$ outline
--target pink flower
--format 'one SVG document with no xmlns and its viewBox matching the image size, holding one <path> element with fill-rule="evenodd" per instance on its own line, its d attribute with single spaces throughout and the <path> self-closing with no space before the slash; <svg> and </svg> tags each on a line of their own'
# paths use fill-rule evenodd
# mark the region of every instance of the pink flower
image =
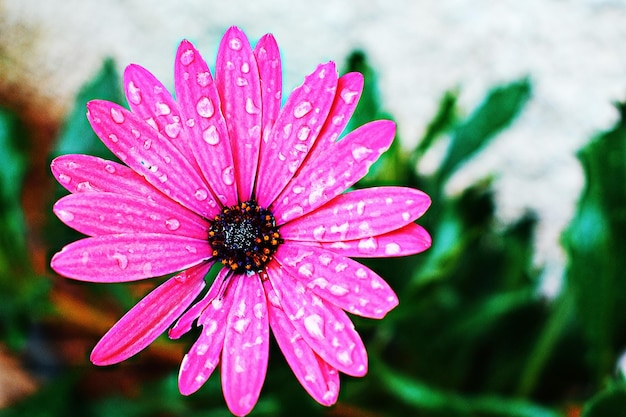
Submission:
<svg viewBox="0 0 626 417">
<path fill-rule="evenodd" d="M 123 75 L 130 111 L 113 103 L 95 100 L 88 104 L 88 119 L 98 136 L 125 165 L 85 155 L 66 155 L 53 160 L 52 170 L 58 181 L 72 193 L 58 201 L 53 210 L 65 224 L 89 236 L 64 247 L 50 262 L 55 271 L 67 277 L 90 282 L 123 282 L 174 274 L 121 318 L 95 346 L 90 359 L 99 366 L 120 362 L 139 352 L 169 328 L 170 338 L 179 338 L 197 322 L 203 331 L 182 362 L 178 379 L 181 393 L 188 395 L 200 388 L 220 362 L 224 396 L 229 409 L 238 416 L 249 413 L 257 401 L 267 370 L 270 329 L 298 381 L 316 401 L 331 406 L 338 399 L 339 372 L 362 377 L 367 371 L 367 352 L 346 312 L 372 318 L 381 318 L 398 304 L 397 296 L 381 277 L 349 257 L 382 257 L 415 254 L 430 247 L 429 233 L 413 222 L 425 212 L 431 202 L 424 192 L 404 187 L 380 187 L 346 192 L 391 144 L 396 130 L 393 122 L 381 120 L 369 123 L 337 140 L 356 107 L 364 81 L 358 72 L 338 76 L 334 62 L 319 65 L 289 97 L 281 110 L 281 62 L 275 38 L 268 34 L 252 49 L 244 33 L 234 26 L 227 31 L 218 50 L 215 80 L 196 48 L 188 41 L 181 42 L 175 61 L 175 99 L 153 75 L 140 66 L 130 65 Z M 224 264 L 203 298 L 196 302 L 205 285 L 204 278 L 212 265 Z"/>
</svg>

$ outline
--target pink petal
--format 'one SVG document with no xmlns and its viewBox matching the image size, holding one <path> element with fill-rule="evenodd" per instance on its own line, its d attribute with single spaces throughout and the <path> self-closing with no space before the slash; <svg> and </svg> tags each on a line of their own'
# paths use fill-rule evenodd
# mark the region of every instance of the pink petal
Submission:
<svg viewBox="0 0 626 417">
<path fill-rule="evenodd" d="M 94 282 L 124 282 L 164 275 L 192 267 L 211 257 L 211 249 L 209 244 L 204 240 L 180 236 L 151 233 L 133 233 L 127 234 L 97 236 L 76 241 L 66 246 L 59 252 L 54 255 L 51 261 L 52 268 L 61 275 L 78 280 Z"/>
<path fill-rule="evenodd" d="M 421 226 L 414 223 L 409 224 L 397 230 L 380 235 L 371 237 L 353 240 L 330 242 L 315 242 L 307 241 L 297 242 L 300 244 L 323 248 L 347 257 L 398 257 L 416 254 L 424 251 L 430 247 L 432 242 L 431 238 L 427 231 Z"/>
<path fill-rule="evenodd" d="M 272 34 L 265 34 L 258 42 L 253 50 L 258 65 L 261 82 L 261 88 L 262 106 L 263 110 L 262 115 L 264 129 L 263 136 L 266 136 L 277 118 L 280 110 L 282 90 L 282 72 L 281 59 L 279 49 L 275 39 Z"/>
<path fill-rule="evenodd" d="M 232 148 L 234 152 L 235 173 L 240 201 L 248 201 L 252 195 L 257 168 L 258 158 L 262 129 L 262 105 L 260 81 L 256 60 L 248 40 L 244 33 L 236 27 L 231 27 L 224 36 L 218 50 L 216 66 L 216 83 L 219 94 L 222 100 L 222 111 L 225 117 Z"/>
<path fill-rule="evenodd" d="M 229 313 L 222 357 L 221 375 L 223 392 L 228 407 L 233 414 L 240 416 L 248 414 L 257 402 L 264 382 L 267 369 L 269 349 L 269 330 L 266 300 L 260 277 L 256 274 L 241 276 L 232 295 L 233 305 Z"/>
<path fill-rule="evenodd" d="M 193 301 L 204 287 L 204 276 L 208 271 L 211 264 L 203 264 L 182 272 L 176 276 L 166 281 L 151 292 L 122 317 L 102 338 L 93 349 L 90 359 L 95 365 L 108 365 L 120 362 L 136 354 L 155 340 Z"/>
<path fill-rule="evenodd" d="M 363 87 L 364 80 L 362 74 L 354 72 L 348 73 L 339 78 L 336 90 L 337 92 L 327 118 L 308 158 L 315 158 L 319 153 L 323 153 L 329 146 L 336 142 L 348 123 L 354 112 L 358 103 Z"/>
<path fill-rule="evenodd" d="M 194 304 L 191 308 L 181 315 L 172 328 L 168 332 L 168 336 L 172 339 L 177 339 L 191 330 L 194 321 L 200 317 L 207 308 L 207 306 L 220 296 L 220 293 L 223 289 L 223 284 L 228 278 L 230 270 L 226 268 L 220 269 L 209 290 L 203 299 Z"/>
<path fill-rule="evenodd" d="M 193 155 L 189 146 L 189 140 L 184 130 L 178 105 L 169 92 L 158 79 L 146 69 L 138 65 L 132 64 L 125 69 L 124 80 L 126 97 L 131 110 L 165 137 L 169 139 L 172 143 L 188 161 L 193 161 Z"/>
<path fill-rule="evenodd" d="M 308 213 L 314 210 L 341 193 L 351 186 L 368 172 L 369 168 L 390 145 L 395 135 L 395 123 L 385 120 L 381 120 L 372 122 L 360 127 L 329 147 L 326 151 L 320 154 L 314 159 L 308 159 L 273 204 L 272 210 L 279 225 Z"/>
<path fill-rule="evenodd" d="M 136 172 L 145 177 L 147 181 L 169 197 L 199 214 L 207 218 L 212 218 L 220 209 L 203 178 L 176 148 L 172 144 L 133 113 L 116 104 L 104 101 L 90 101 L 88 105 L 88 118 L 95 132 L 112 152 Z"/>
<path fill-rule="evenodd" d="M 222 114 L 220 98 L 208 66 L 200 54 L 190 42 L 184 40 L 179 46 L 175 63 L 175 88 L 179 105 L 183 114 L 183 126 L 191 139 L 190 144 L 198 164 L 207 182 L 223 205 L 231 206 L 237 203 L 237 186 L 235 182 L 233 158 L 225 120 Z"/>
<path fill-rule="evenodd" d="M 269 323 L 276 340 L 284 356 L 299 382 L 308 393 L 318 402 L 326 406 L 330 406 L 336 402 L 339 391 L 339 376 L 337 370 L 331 367 L 314 352 L 294 327 L 289 319 L 282 309 L 270 282 L 267 280 L 263 283 L 268 299 Z"/>
<path fill-rule="evenodd" d="M 367 353 L 362 341 L 345 312 L 338 307 L 326 302 L 298 280 L 290 276 L 287 271 L 275 263 L 271 263 L 267 269 L 267 273 L 278 298 L 278 302 L 297 331 L 311 348 L 326 362 L 332 367 L 351 376 L 363 376 L 367 371 Z"/>
<path fill-rule="evenodd" d="M 338 196 L 313 212 L 292 221 L 282 226 L 280 230 L 281 237 L 285 239 L 330 242 L 360 239 L 383 234 L 400 228 L 412 222 L 421 217 L 430 205 L 430 198 L 424 193 L 415 189 L 403 187 L 388 186 L 355 190 Z"/>
<path fill-rule="evenodd" d="M 327 250 L 320 248 L 288 242 L 282 245 L 275 255 L 276 261 L 282 265 L 286 274 L 297 279 L 309 289 L 324 299 L 353 314 L 371 318 L 382 318 L 392 309 L 398 305 L 398 300 L 396 294 L 382 278 L 365 266 L 351 259 Z"/>
<path fill-rule="evenodd" d="M 337 82 L 337 74 L 334 63 L 330 62 L 319 66 L 314 72 L 306 77 L 304 83 L 293 91 L 290 95 L 276 122 L 262 146 L 259 164 L 259 172 L 256 189 L 257 202 L 264 207 L 268 207 L 297 171 L 307 155 L 319 133 L 331 107 L 335 94 Z"/>
<path fill-rule="evenodd" d="M 227 327 L 226 322 L 228 313 L 232 306 L 234 297 L 227 296 L 213 299 L 211 303 L 206 304 L 199 322 L 202 326 L 202 331 L 197 340 L 182 360 L 178 381 L 181 394 L 189 395 L 197 391 L 208 379 L 219 363 Z M 245 277 L 234 276 L 234 280 L 246 279 Z M 236 285 L 235 281 L 230 283 Z"/>
<path fill-rule="evenodd" d="M 92 236 L 97 235 L 142 232 L 149 232 L 178 235 L 203 239 L 207 238 L 208 223 L 196 214 L 172 201 L 156 203 L 138 196 L 116 194 L 106 192 L 75 193 L 64 197 L 56 202 L 53 208 L 56 215 L 67 225 L 84 234 Z"/>
<path fill-rule="evenodd" d="M 173 204 L 172 200 L 156 189 L 138 174 L 129 168 L 118 163 L 87 155 L 76 155 L 61 155 L 52 161 L 51 166 L 52 172 L 61 185 L 73 193 L 98 192 L 108 192 L 125 195 L 137 196 L 158 204 Z"/>
</svg>

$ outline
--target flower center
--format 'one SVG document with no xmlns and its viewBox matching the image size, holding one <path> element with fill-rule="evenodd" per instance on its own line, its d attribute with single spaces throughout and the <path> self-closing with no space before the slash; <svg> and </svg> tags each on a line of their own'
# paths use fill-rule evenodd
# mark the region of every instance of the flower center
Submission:
<svg viewBox="0 0 626 417">
<path fill-rule="evenodd" d="M 272 258 L 278 247 L 283 241 L 281 237 L 273 215 L 270 211 L 257 205 L 255 201 L 249 201 L 229 207 L 224 207 L 221 213 L 217 215 L 210 223 L 209 235 L 208 240 L 213 250 L 212 255 L 223 264 L 228 266 L 237 273 L 244 273 L 249 271 L 260 272 L 263 268 Z"/>
</svg>

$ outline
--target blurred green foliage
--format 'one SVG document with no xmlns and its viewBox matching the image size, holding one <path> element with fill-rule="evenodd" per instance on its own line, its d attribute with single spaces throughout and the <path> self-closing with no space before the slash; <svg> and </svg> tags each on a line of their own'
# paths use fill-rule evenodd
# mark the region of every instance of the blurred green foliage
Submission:
<svg viewBox="0 0 626 417">
<path fill-rule="evenodd" d="M 444 92 L 435 115 L 414 149 L 404 149 L 398 139 L 356 187 L 392 184 L 422 188 L 434 201 L 427 214 L 419 221 L 433 235 L 433 246 L 426 252 L 412 257 L 362 260 L 390 283 L 400 297 L 400 305 L 381 321 L 353 318 L 370 354 L 370 373 L 359 379 L 343 376 L 339 404 L 329 410 L 313 402 L 299 385 L 274 344 L 271 348 L 269 372 L 261 398 L 251 416 L 422 416 L 557 417 L 569 413 L 586 417 L 623 416 L 626 409 L 626 382 L 615 366 L 626 345 L 626 256 L 626 107 L 619 104 L 621 119 L 614 128 L 598 135 L 578 154 L 588 179 L 575 216 L 562 237 L 568 260 L 563 290 L 554 300 L 546 299 L 539 291 L 542 269 L 534 264 L 534 234 L 536 219 L 532 212 L 505 226 L 497 220 L 491 177 L 482 178 L 454 196 L 444 192 L 448 180 L 514 121 L 531 97 L 531 80 L 524 78 L 489 90 L 479 106 L 468 113 L 458 107 L 459 88 Z M 175 364 L 143 379 L 144 368 L 154 367 L 139 356 L 120 365 L 102 369 L 89 366 L 64 366 L 33 396 L 0 412 L 0 417 L 66 415 L 107 416 L 229 416 L 221 395 L 219 375 L 214 375 L 198 393 L 186 398 L 177 392 Z M 0 255 L 1 341 L 19 355 L 29 335 L 27 322 L 35 320 L 50 302 L 46 297 L 48 285 L 32 275 L 24 239 L 26 231 L 19 201 L 27 154 L 20 141 L 22 133 L 14 116 L 0 111 L 0 163 L 0 219 L 3 229 Z M 98 76 L 82 90 L 52 154 L 83 153 L 112 158 L 91 130 L 84 116 L 84 102 L 93 98 L 122 102 L 119 77 L 112 62 L 107 61 Z M 391 118 L 380 106 L 375 74 L 362 51 L 349 56 L 345 71 L 361 71 L 365 77 L 365 90 L 348 130 L 377 118 Z M 120 314 L 137 300 L 131 285 L 98 285 L 75 283 L 89 300 L 104 295 Z M 88 378 L 110 378 L 119 371 L 136 376 L 138 384 L 130 396 L 115 388 L 90 397 L 83 385 Z M 426 176 L 416 170 L 422 159 L 442 139 L 448 142 L 437 171 Z M 77 237 L 49 214 L 52 223 L 47 233 L 51 252 Z M 193 334 L 181 342 L 193 344 Z"/>
</svg>

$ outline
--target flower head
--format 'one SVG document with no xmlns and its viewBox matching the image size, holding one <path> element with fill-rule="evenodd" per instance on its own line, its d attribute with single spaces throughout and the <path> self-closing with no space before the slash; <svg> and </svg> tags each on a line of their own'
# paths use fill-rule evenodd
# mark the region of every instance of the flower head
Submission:
<svg viewBox="0 0 626 417">
<path fill-rule="evenodd" d="M 384 120 L 369 123 L 338 139 L 358 103 L 364 79 L 356 72 L 338 77 L 334 62 L 319 65 L 290 95 L 281 109 L 281 62 L 276 42 L 270 34 L 261 38 L 253 50 L 242 30 L 232 26 L 221 41 L 214 76 L 191 42 L 181 42 L 175 61 L 175 99 L 151 73 L 136 64 L 128 66 L 123 77 L 130 111 L 109 101 L 90 101 L 87 116 L 97 135 L 125 165 L 85 155 L 65 155 L 54 160 L 51 168 L 58 181 L 72 193 L 56 202 L 54 212 L 65 224 L 89 236 L 65 246 L 50 262 L 55 271 L 67 277 L 92 282 L 124 282 L 173 274 L 121 318 L 95 346 L 90 359 L 97 365 L 115 364 L 139 352 L 169 328 L 169 337 L 178 339 L 196 323 L 203 330 L 182 361 L 179 376 L 179 390 L 187 396 L 200 388 L 220 362 L 224 397 L 229 408 L 236 416 L 249 413 L 257 401 L 267 370 L 270 330 L 299 382 L 314 399 L 327 406 L 337 401 L 340 372 L 359 377 L 367 372 L 367 352 L 346 312 L 379 319 L 398 304 L 397 296 L 380 276 L 349 257 L 403 256 L 420 252 L 431 246 L 428 232 L 413 222 L 425 212 L 431 201 L 423 192 L 405 187 L 380 187 L 346 192 L 391 144 L 396 130 L 393 122 Z M 224 265 L 204 296 L 198 300 L 205 286 L 205 275 L 214 264 Z"/>
</svg>

